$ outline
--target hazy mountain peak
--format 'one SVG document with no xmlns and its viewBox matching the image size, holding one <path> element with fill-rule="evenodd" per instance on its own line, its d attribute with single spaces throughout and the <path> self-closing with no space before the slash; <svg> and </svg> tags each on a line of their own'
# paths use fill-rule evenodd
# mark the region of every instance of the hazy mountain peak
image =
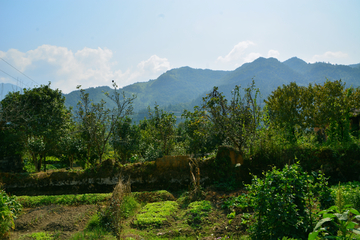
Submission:
<svg viewBox="0 0 360 240">
<path fill-rule="evenodd" d="M 297 72 L 302 73 L 304 73 L 310 69 L 310 64 L 308 64 L 303 60 L 296 57 L 293 57 L 283 62 L 283 64 L 284 64 Z"/>
</svg>

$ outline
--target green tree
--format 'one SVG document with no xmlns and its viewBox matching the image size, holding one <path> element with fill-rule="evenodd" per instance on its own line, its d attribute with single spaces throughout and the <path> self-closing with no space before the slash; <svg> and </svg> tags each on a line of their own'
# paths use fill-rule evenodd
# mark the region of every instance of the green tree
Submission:
<svg viewBox="0 0 360 240">
<path fill-rule="evenodd" d="M 327 80 L 323 85 L 316 85 L 312 88 L 314 92 L 313 112 L 310 116 L 313 120 L 313 127 L 318 127 L 326 131 L 331 141 L 339 142 L 344 141 L 348 141 L 350 138 L 350 123 L 349 119 L 351 111 L 360 108 L 359 89 L 345 88 L 345 84 L 341 80 L 331 81 Z"/>
<path fill-rule="evenodd" d="M 155 111 L 151 112 L 149 107 L 149 119 L 150 127 L 152 127 L 155 134 L 154 136 L 154 140 L 158 142 L 162 151 L 163 155 L 169 155 L 174 146 L 175 136 L 175 127 L 176 119 L 173 113 L 169 113 L 161 109 L 160 110 L 158 105 L 155 105 L 154 110 Z"/>
<path fill-rule="evenodd" d="M 113 133 L 116 123 L 121 119 L 128 115 L 132 112 L 132 103 L 136 96 L 126 97 L 124 92 L 120 93 L 118 92 L 116 83 L 113 84 L 114 90 L 113 96 L 106 92 L 107 97 L 116 103 L 116 107 L 111 110 L 106 107 L 106 103 L 103 99 L 99 103 L 93 104 L 88 93 L 85 93 L 85 90 L 81 89 L 80 94 L 81 102 L 80 100 L 77 106 L 76 116 L 80 124 L 81 135 L 85 142 L 87 149 L 87 155 L 88 163 L 93 164 L 97 160 L 94 158 L 99 158 L 99 161 L 102 162 L 102 157 L 106 150 L 106 147 Z M 79 89 L 82 86 L 78 86 Z"/>
<path fill-rule="evenodd" d="M 217 147 L 215 146 L 221 145 L 224 138 L 221 133 L 217 133 L 214 130 L 214 125 L 209 119 L 205 112 L 198 107 L 194 107 L 194 112 L 192 112 L 185 110 L 183 114 L 182 113 L 182 118 L 185 118 L 184 125 L 184 132 L 185 138 L 188 142 L 187 143 L 187 147 L 186 149 L 188 153 L 198 155 L 199 153 L 202 157 L 207 153 L 211 152 Z"/>
<path fill-rule="evenodd" d="M 261 113 L 260 108 L 257 102 L 259 95 L 259 91 L 255 86 L 255 82 L 253 81 L 250 87 L 244 89 L 244 97 L 240 96 L 242 92 L 240 86 L 236 86 L 232 92 L 232 98 L 229 102 L 223 95 L 222 93 L 218 92 L 218 88 L 214 87 L 213 91 L 205 97 L 203 99 L 203 103 L 202 107 L 206 112 L 209 119 L 214 125 L 216 133 L 222 133 L 225 137 L 227 141 L 231 143 L 234 147 L 240 151 L 242 151 L 245 146 L 256 137 L 256 131 L 260 123 L 260 115 Z"/>
<path fill-rule="evenodd" d="M 360 108 L 360 90 L 352 88 L 345 89 L 345 84 L 341 80 L 333 81 L 327 80 L 323 85 L 317 84 L 306 87 L 302 87 L 293 82 L 288 85 L 284 85 L 276 89 L 265 101 L 269 110 L 270 120 L 273 126 L 277 126 L 285 130 L 288 135 L 291 142 L 295 142 L 296 138 L 296 131 L 304 132 L 307 129 L 318 128 L 329 136 L 331 141 L 339 142 L 340 141 L 346 141 L 350 139 L 350 123 L 349 118 L 352 110 Z"/>
<path fill-rule="evenodd" d="M 304 99 L 306 88 L 299 86 L 294 82 L 292 82 L 288 85 L 279 86 L 265 101 L 268 107 L 270 119 L 273 124 L 285 130 L 288 136 L 288 139 L 293 143 L 296 139 L 296 129 L 303 129 L 305 125 L 305 117 L 303 113 L 304 107 Z"/>
<path fill-rule="evenodd" d="M 148 109 L 148 117 L 140 121 L 141 140 L 140 147 L 142 156 L 148 161 L 151 161 L 164 155 L 169 155 L 174 147 L 176 136 L 176 129 L 175 127 L 176 119 L 173 113 L 169 113 L 158 107 L 160 106 L 155 105 L 153 112 L 149 106 Z"/>
<path fill-rule="evenodd" d="M 54 90 L 50 88 L 50 83 L 47 85 L 41 85 L 40 87 L 31 89 L 24 89 L 23 93 L 17 92 L 8 94 L 2 102 L 4 112 L 4 116 L 11 120 L 6 127 L 10 127 L 22 133 L 22 142 L 33 157 L 33 160 L 37 171 L 40 171 L 43 162 L 45 162 L 44 166 L 44 170 L 46 170 L 46 155 L 52 152 L 56 146 L 68 119 L 68 112 L 64 106 L 65 99 L 59 89 Z M 13 111 L 8 107 L 19 104 L 22 105 L 22 111 L 27 112 L 18 116 L 13 116 L 18 113 Z"/>
<path fill-rule="evenodd" d="M 135 153 L 139 152 L 140 139 L 141 137 L 140 133 L 140 129 L 137 125 L 133 125 L 132 120 L 128 117 L 124 117 L 126 118 L 121 119 L 116 123 L 113 136 L 111 140 L 111 144 L 116 152 L 120 157 L 121 161 L 124 163 Z"/>
</svg>

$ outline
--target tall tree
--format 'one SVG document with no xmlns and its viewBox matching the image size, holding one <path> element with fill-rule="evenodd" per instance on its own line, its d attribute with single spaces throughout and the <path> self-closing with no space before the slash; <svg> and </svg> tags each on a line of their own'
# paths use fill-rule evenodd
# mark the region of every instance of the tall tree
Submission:
<svg viewBox="0 0 360 240">
<path fill-rule="evenodd" d="M 121 119 L 116 123 L 113 136 L 111 140 L 111 143 L 113 147 L 115 152 L 120 156 L 120 160 L 124 163 L 130 158 L 132 154 L 139 152 L 139 146 L 141 137 L 140 132 L 140 128 L 136 125 L 132 124 L 132 120 L 128 117 L 124 117 L 126 118 Z"/>
<path fill-rule="evenodd" d="M 294 82 L 292 82 L 288 85 L 279 86 L 265 101 L 268 107 L 270 115 L 271 122 L 277 126 L 286 130 L 291 141 L 295 141 L 295 132 L 297 128 L 303 128 L 305 121 L 305 117 L 303 113 L 304 107 L 304 102 L 305 98 L 303 98 L 306 88 L 299 86 Z"/>
<path fill-rule="evenodd" d="M 52 151 L 56 146 L 63 130 L 68 119 L 68 113 L 64 105 L 65 99 L 59 89 L 54 90 L 50 88 L 50 83 L 47 85 L 42 85 L 39 87 L 31 89 L 24 89 L 23 93 L 17 92 L 8 94 L 2 102 L 4 114 L 11 121 L 6 125 L 15 129 L 23 134 L 22 140 L 26 147 L 33 157 L 33 160 L 37 171 L 41 170 L 42 162 L 46 160 L 46 155 Z M 22 106 L 22 111 L 26 112 L 26 114 L 20 114 L 20 116 L 16 116 L 17 112 L 8 107 L 20 104 Z M 44 170 L 46 170 L 46 164 L 44 164 Z"/>
<path fill-rule="evenodd" d="M 222 133 L 231 144 L 240 151 L 242 151 L 249 141 L 256 136 L 256 130 L 260 123 L 260 108 L 257 102 L 259 95 L 259 91 L 255 86 L 255 82 L 253 81 L 250 87 L 244 89 L 243 96 L 240 86 L 236 86 L 232 92 L 232 99 L 229 101 L 224 97 L 222 93 L 218 92 L 218 88 L 214 87 L 213 91 L 205 97 L 203 99 L 203 103 L 202 108 L 206 111 L 209 118 L 214 125 L 215 129 L 218 133 Z"/>
<path fill-rule="evenodd" d="M 111 110 L 106 108 L 105 101 L 101 99 L 101 102 L 96 104 L 92 103 L 88 93 L 85 93 L 85 90 L 81 89 L 80 94 L 81 101 L 79 101 L 76 116 L 81 125 L 82 136 L 87 146 L 88 163 L 94 163 L 94 152 L 97 158 L 98 157 L 100 162 L 102 162 L 102 157 L 105 152 L 107 143 L 112 135 L 117 122 L 132 112 L 132 103 L 136 96 L 126 97 L 124 92 L 120 93 L 116 90 L 118 86 L 113 81 L 114 92 L 113 96 L 106 92 L 106 96 L 111 100 L 115 102 L 116 107 Z M 78 86 L 79 89 L 82 86 Z"/>
<path fill-rule="evenodd" d="M 295 140 L 295 130 L 298 129 L 302 131 L 312 128 L 319 128 L 322 132 L 326 132 L 331 139 L 338 141 L 349 140 L 350 126 L 349 119 L 351 112 L 360 107 L 360 91 L 358 87 L 357 89 L 351 88 L 346 89 L 345 84 L 341 80 L 331 81 L 327 80 L 323 85 L 317 84 L 306 87 L 301 87 L 292 82 L 288 85 L 284 85 L 273 91 L 265 102 L 269 109 L 271 122 L 275 125 L 287 130 L 290 134 L 292 140 Z"/>
<path fill-rule="evenodd" d="M 217 147 L 215 146 L 221 145 L 224 138 L 222 134 L 214 131 L 214 125 L 209 119 L 206 113 L 200 108 L 196 106 L 192 112 L 185 110 L 183 114 L 182 113 L 182 118 L 185 118 L 184 125 L 184 133 L 182 134 L 186 136 L 187 145 L 186 149 L 188 153 L 197 155 L 199 154 L 202 156 L 213 151 Z"/>
</svg>

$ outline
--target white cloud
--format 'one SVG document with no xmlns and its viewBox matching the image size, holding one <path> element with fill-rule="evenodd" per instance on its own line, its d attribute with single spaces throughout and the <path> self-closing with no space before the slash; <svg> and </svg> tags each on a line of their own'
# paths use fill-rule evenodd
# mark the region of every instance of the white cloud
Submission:
<svg viewBox="0 0 360 240">
<path fill-rule="evenodd" d="M 136 67 L 123 71 L 115 69 L 116 63 L 113 59 L 113 54 L 111 50 L 106 48 L 102 48 L 92 49 L 87 47 L 74 53 L 65 47 L 61 47 L 49 45 L 42 45 L 35 49 L 24 53 L 12 48 L 6 52 L 0 51 L 0 57 L 4 58 L 15 67 L 36 81 L 41 84 L 47 84 L 50 80 L 52 83 L 52 87 L 61 89 L 65 93 L 75 90 L 76 86 L 80 84 L 84 88 L 108 85 L 111 86 L 111 80 L 114 79 L 120 87 L 125 86 L 137 81 L 146 81 L 151 78 L 155 78 L 165 71 L 170 69 L 170 62 L 165 58 L 161 58 L 156 55 L 151 56 L 149 59 L 140 62 Z M 11 82 L 11 78 L 0 73 L 1 81 Z M 19 76 L 19 72 L 17 72 L 12 69 L 14 77 Z"/>
<path fill-rule="evenodd" d="M 267 56 L 269 59 L 270 57 L 278 59 L 279 55 L 280 55 L 279 51 L 275 50 L 269 50 Z"/>
<path fill-rule="evenodd" d="M 244 51 L 250 46 L 252 46 L 256 44 L 250 41 L 243 41 L 241 42 L 240 42 L 236 45 L 233 48 L 225 57 L 219 56 L 217 59 L 218 61 L 223 62 L 228 62 L 238 60 L 243 57 Z"/>
<path fill-rule="evenodd" d="M 262 56 L 262 54 L 253 52 L 254 53 L 250 53 L 244 57 L 244 61 L 245 63 L 250 62 L 251 62 Z"/>
<path fill-rule="evenodd" d="M 338 60 L 340 59 L 344 59 L 348 57 L 349 55 L 346 53 L 340 51 L 336 52 L 335 52 L 328 51 L 321 55 L 315 55 L 311 58 L 310 62 L 312 63 L 317 62 L 329 62 L 334 63 Z"/>
<path fill-rule="evenodd" d="M 268 51 L 267 55 L 262 54 L 258 52 L 252 52 L 250 51 L 252 46 L 256 46 L 255 42 L 249 41 L 243 41 L 235 45 L 231 51 L 225 56 L 219 56 L 217 59 L 216 64 L 218 65 L 218 69 L 222 67 L 227 69 L 231 69 L 236 68 L 240 66 L 245 63 L 254 61 L 255 60 L 260 57 L 264 56 L 268 58 L 272 57 L 277 58 L 278 58 L 280 54 L 279 51 L 275 50 L 272 49 Z"/>
</svg>

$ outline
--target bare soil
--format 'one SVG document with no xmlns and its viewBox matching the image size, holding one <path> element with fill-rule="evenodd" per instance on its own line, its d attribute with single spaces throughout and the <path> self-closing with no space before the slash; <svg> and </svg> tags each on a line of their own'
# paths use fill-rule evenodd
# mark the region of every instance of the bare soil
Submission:
<svg viewBox="0 0 360 240">
<path fill-rule="evenodd" d="M 207 188 L 205 199 L 211 202 L 214 208 L 205 221 L 202 223 L 200 228 L 191 228 L 188 224 L 184 224 L 185 210 L 180 210 L 177 218 L 172 220 L 168 225 L 165 225 L 159 229 L 147 229 L 143 230 L 137 229 L 133 229 L 132 224 L 133 218 L 125 222 L 125 229 L 130 230 L 123 234 L 123 239 L 130 238 L 138 240 L 145 239 L 142 232 L 150 232 L 159 237 L 172 238 L 180 236 L 188 236 L 194 238 L 194 236 L 203 236 L 199 239 L 213 239 L 227 235 L 242 236 L 246 231 L 246 226 L 241 224 L 242 218 L 242 214 L 238 214 L 235 218 L 230 221 L 226 216 L 229 212 L 221 208 L 223 200 L 231 196 L 238 196 L 242 191 L 230 192 L 213 191 Z M 51 205 L 34 208 L 27 208 L 23 209 L 21 214 L 15 221 L 15 230 L 11 233 L 10 240 L 34 240 L 29 235 L 36 232 L 45 232 L 53 235 L 57 239 L 69 239 L 78 232 L 83 232 L 92 215 L 96 213 L 98 209 L 97 205 L 64 206 L 58 205 Z"/>
<path fill-rule="evenodd" d="M 37 232 L 47 232 L 53 234 L 59 234 L 58 239 L 66 239 L 75 233 L 84 229 L 91 216 L 95 213 L 97 209 L 95 205 L 67 206 L 52 205 L 48 206 L 23 209 L 22 213 L 15 221 L 15 230 L 11 234 L 11 239 L 30 239 L 28 238 L 22 238 L 22 236 Z"/>
</svg>

